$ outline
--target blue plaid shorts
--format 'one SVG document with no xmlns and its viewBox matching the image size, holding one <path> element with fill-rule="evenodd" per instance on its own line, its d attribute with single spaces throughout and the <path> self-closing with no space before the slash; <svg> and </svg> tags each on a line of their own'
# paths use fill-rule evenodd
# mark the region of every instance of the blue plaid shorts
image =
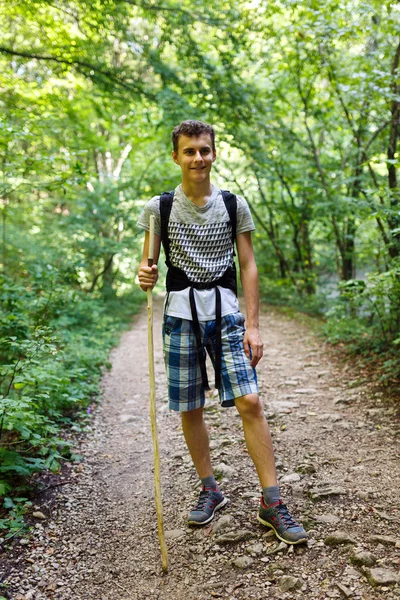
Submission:
<svg viewBox="0 0 400 600">
<path fill-rule="evenodd" d="M 163 349 L 168 383 L 169 397 L 169 407 L 174 410 L 182 412 L 193 410 L 205 406 L 205 392 L 198 362 L 196 340 L 192 325 L 192 321 L 168 315 L 164 315 L 162 332 L 163 336 Z M 250 365 L 250 361 L 245 354 L 243 345 L 244 331 L 244 317 L 241 312 L 222 316 L 222 333 L 221 388 L 219 392 L 221 405 L 225 407 L 234 406 L 234 399 L 244 395 L 258 392 L 257 379 L 255 369 Z M 207 350 L 213 364 L 215 355 L 215 320 L 200 323 L 204 354 Z"/>
</svg>

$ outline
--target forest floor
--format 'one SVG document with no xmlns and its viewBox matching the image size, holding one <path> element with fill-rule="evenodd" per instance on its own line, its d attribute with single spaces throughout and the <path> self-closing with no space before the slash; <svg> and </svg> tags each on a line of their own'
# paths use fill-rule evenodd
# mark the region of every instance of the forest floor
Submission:
<svg viewBox="0 0 400 600">
<path fill-rule="evenodd" d="M 153 488 L 151 429 L 148 415 L 149 389 L 147 370 L 147 315 L 144 309 L 111 355 L 112 369 L 103 376 L 103 402 L 95 409 L 91 427 L 75 444 L 84 461 L 66 466 L 62 473 L 35 501 L 32 532 L 15 541 L 0 558 L 8 598 L 15 600 L 123 600 L 284 599 L 361 598 L 365 600 L 400 598 L 399 426 L 396 417 L 399 402 L 363 382 L 352 367 L 336 359 L 306 325 L 266 307 L 260 320 L 266 353 L 258 368 L 260 391 L 272 433 L 282 494 L 292 512 L 309 532 L 308 544 L 289 547 L 276 541 L 256 520 L 260 488 L 244 443 L 240 419 L 234 409 L 221 409 L 214 393 L 208 395 L 206 413 L 215 468 L 230 502 L 207 528 L 189 528 L 186 524 L 187 512 L 197 500 L 200 485 L 186 451 L 178 415 L 169 411 L 161 346 L 161 299 L 155 301 L 155 355 L 164 519 L 169 556 L 169 574 L 162 575 Z"/>
</svg>

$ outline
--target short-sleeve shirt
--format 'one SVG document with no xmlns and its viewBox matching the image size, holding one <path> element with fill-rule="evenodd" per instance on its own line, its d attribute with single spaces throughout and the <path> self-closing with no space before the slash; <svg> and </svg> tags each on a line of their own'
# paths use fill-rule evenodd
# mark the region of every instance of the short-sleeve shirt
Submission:
<svg viewBox="0 0 400 600">
<path fill-rule="evenodd" d="M 221 190 L 214 186 L 208 202 L 203 206 L 198 206 L 189 200 L 180 185 L 175 189 L 173 202 L 169 220 L 168 235 L 170 242 L 170 263 L 182 269 L 191 281 L 202 282 L 211 282 L 219 278 L 233 262 L 233 250 L 230 219 L 224 203 Z M 165 311 L 168 315 L 192 319 L 189 300 L 189 288 L 178 292 L 170 292 Z M 199 321 L 215 320 L 215 290 L 195 290 L 196 305 Z M 151 213 L 155 216 L 155 234 L 160 235 L 161 231 L 159 196 L 155 196 L 146 204 L 138 222 L 138 226 L 148 231 Z M 237 195 L 237 234 L 255 230 L 254 223 L 247 203 L 243 197 Z M 219 286 L 221 292 L 222 316 L 239 311 L 238 301 L 233 291 Z"/>
</svg>

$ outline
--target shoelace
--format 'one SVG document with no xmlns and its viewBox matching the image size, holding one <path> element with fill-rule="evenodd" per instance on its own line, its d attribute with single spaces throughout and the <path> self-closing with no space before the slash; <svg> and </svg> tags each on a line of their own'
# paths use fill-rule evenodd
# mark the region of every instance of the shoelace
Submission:
<svg viewBox="0 0 400 600">
<path fill-rule="evenodd" d="M 199 500 L 195 508 L 194 507 L 194 511 L 203 511 L 205 508 L 213 492 L 213 490 L 209 489 L 203 489 L 200 493 Z"/>
<path fill-rule="evenodd" d="M 299 525 L 293 518 L 289 512 L 287 506 L 280 500 L 278 505 L 274 507 L 288 529 L 292 527 L 299 527 Z"/>
</svg>

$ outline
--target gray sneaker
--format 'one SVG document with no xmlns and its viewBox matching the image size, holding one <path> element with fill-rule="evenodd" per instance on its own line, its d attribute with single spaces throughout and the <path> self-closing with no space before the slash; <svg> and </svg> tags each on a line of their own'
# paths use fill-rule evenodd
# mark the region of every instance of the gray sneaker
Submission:
<svg viewBox="0 0 400 600">
<path fill-rule="evenodd" d="M 214 518 L 215 512 L 227 504 L 228 500 L 219 490 L 211 490 L 213 489 L 202 487 L 197 505 L 188 513 L 188 524 L 193 525 L 204 525 L 210 522 Z"/>
<path fill-rule="evenodd" d="M 264 525 L 271 528 L 279 539 L 288 544 L 297 544 L 307 542 L 307 534 L 303 528 L 293 519 L 286 506 L 281 499 L 280 501 L 267 506 L 264 502 L 263 497 L 261 497 L 258 517 L 258 521 Z"/>
</svg>

